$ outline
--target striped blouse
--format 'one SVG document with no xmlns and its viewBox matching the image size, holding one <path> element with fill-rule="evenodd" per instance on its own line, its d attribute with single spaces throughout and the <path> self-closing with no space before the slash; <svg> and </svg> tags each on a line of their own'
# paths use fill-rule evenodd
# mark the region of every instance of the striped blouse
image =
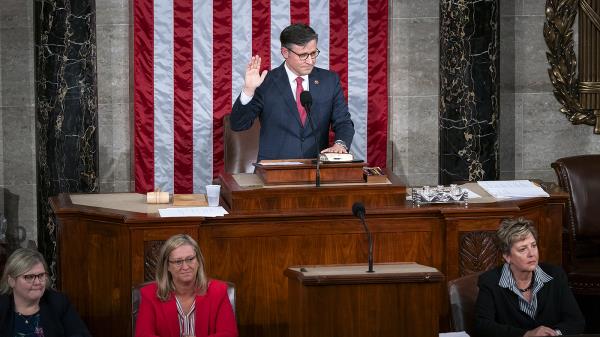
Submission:
<svg viewBox="0 0 600 337">
<path fill-rule="evenodd" d="M 178 313 L 179 328 L 180 332 L 180 337 L 187 336 L 195 336 L 195 299 L 192 304 L 190 310 L 186 315 L 180 302 L 178 298 L 175 296 L 176 301 L 176 305 Z"/>
<path fill-rule="evenodd" d="M 500 287 L 508 289 L 515 293 L 518 297 L 520 310 L 535 320 L 535 315 L 537 308 L 537 294 L 544 285 L 544 283 L 548 282 L 553 279 L 553 278 L 542 270 L 538 265 L 533 273 L 533 281 L 532 287 L 531 302 L 527 301 L 520 290 L 518 289 L 514 278 L 510 269 L 509 264 L 505 263 L 503 267 L 501 276 L 498 284 Z"/>
</svg>

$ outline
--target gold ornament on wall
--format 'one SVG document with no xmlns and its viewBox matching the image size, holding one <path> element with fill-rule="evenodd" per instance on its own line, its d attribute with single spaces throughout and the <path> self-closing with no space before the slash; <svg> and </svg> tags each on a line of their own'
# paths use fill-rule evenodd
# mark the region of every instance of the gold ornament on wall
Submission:
<svg viewBox="0 0 600 337">
<path fill-rule="evenodd" d="M 548 71 L 551 82 L 554 88 L 554 95 L 562 106 L 560 110 L 573 125 L 585 124 L 594 126 L 594 134 L 600 134 L 600 48 L 598 42 L 600 38 L 600 17 L 598 13 L 600 6 L 600 0 L 547 0 L 545 10 L 544 38 L 549 49 L 546 54 L 550 67 Z M 578 69 L 578 61 L 574 50 L 573 27 L 578 11 L 580 16 L 578 40 L 580 64 Z"/>
</svg>

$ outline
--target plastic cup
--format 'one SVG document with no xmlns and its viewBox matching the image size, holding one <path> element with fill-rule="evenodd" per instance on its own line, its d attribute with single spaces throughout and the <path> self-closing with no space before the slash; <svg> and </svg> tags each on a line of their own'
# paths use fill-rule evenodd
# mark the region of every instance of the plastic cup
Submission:
<svg viewBox="0 0 600 337">
<path fill-rule="evenodd" d="M 219 206 L 220 186 L 221 185 L 207 185 L 206 188 L 208 203 L 208 205 L 213 207 L 215 206 Z"/>
</svg>

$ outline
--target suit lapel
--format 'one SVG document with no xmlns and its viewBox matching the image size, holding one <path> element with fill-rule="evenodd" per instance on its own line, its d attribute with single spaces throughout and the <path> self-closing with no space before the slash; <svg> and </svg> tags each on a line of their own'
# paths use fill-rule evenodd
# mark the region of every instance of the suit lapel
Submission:
<svg viewBox="0 0 600 337">
<path fill-rule="evenodd" d="M 210 307 L 208 303 L 204 303 L 206 300 L 206 295 L 202 296 L 196 296 L 195 305 L 195 310 L 196 330 L 195 332 L 197 337 L 205 336 L 209 335 L 213 332 L 211 328 L 210 319 Z"/>
<path fill-rule="evenodd" d="M 509 289 L 505 288 L 501 288 L 504 295 L 511 308 L 510 310 L 514 311 L 515 312 L 521 312 L 520 310 L 519 303 L 519 299 L 517 295 Z"/>
<path fill-rule="evenodd" d="M 49 337 L 55 336 L 57 329 L 55 320 L 51 317 L 50 317 L 53 312 L 52 308 L 48 305 L 43 298 L 40 302 L 40 326 L 42 326 L 44 330 L 44 336 Z"/>
<path fill-rule="evenodd" d="M 323 101 L 321 98 L 324 94 L 320 87 L 321 87 L 322 83 L 319 69 L 314 67 L 309 76 L 309 90 L 311 94 L 313 103 L 311 110 L 312 118 L 315 124 L 317 129 L 319 129 L 319 120 L 318 116 L 319 116 L 318 104 L 313 104 L 316 102 Z"/>
<path fill-rule="evenodd" d="M 283 64 L 274 70 L 273 70 L 275 77 L 275 82 L 288 108 L 287 110 L 298 123 L 301 124 L 298 110 L 291 88 L 284 64 Z"/>
<path fill-rule="evenodd" d="M 169 335 L 173 337 L 179 337 L 180 333 L 179 328 L 179 321 L 176 303 L 175 295 L 173 293 L 168 301 L 164 302 L 161 301 L 161 307 L 164 317 L 168 318 L 167 323 Z M 171 320 L 172 316 L 176 318 L 175 320 Z"/>
<path fill-rule="evenodd" d="M 14 300 L 12 295 L 0 295 L 0 336 L 9 336 L 9 332 L 13 333 L 12 332 L 14 325 Z"/>
<path fill-rule="evenodd" d="M 538 313 L 542 312 L 542 311 L 547 303 L 547 300 L 549 296 L 550 286 L 551 281 L 546 283 L 545 283 L 536 295 L 537 299 L 537 302 L 536 317 L 538 317 Z"/>
</svg>

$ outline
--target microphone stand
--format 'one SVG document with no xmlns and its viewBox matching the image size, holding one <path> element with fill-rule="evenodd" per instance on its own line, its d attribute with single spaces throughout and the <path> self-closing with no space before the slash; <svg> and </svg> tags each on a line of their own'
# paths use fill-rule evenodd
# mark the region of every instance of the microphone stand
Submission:
<svg viewBox="0 0 600 337">
<path fill-rule="evenodd" d="M 373 245 L 372 236 L 370 231 L 367 225 L 365 220 L 365 216 L 366 212 L 363 204 L 359 202 L 355 202 L 352 207 L 352 212 L 354 216 L 358 217 L 361 221 L 363 225 L 364 229 L 367 234 L 369 243 L 368 262 L 368 273 L 374 273 L 373 264 Z"/>
<path fill-rule="evenodd" d="M 366 223 L 364 215 L 361 214 L 360 218 L 366 232 L 367 232 L 369 244 L 368 263 L 368 273 L 372 273 L 374 272 L 373 265 L 373 245 L 372 236 L 370 231 Z"/>
<path fill-rule="evenodd" d="M 312 115 L 310 111 L 310 104 L 306 104 L 302 106 L 305 108 L 311 129 L 315 140 L 315 144 L 317 149 L 316 152 L 317 156 L 316 161 L 316 187 L 320 187 L 320 145 L 318 141 L 318 138 L 315 131 L 316 129 L 311 116 Z"/>
</svg>

